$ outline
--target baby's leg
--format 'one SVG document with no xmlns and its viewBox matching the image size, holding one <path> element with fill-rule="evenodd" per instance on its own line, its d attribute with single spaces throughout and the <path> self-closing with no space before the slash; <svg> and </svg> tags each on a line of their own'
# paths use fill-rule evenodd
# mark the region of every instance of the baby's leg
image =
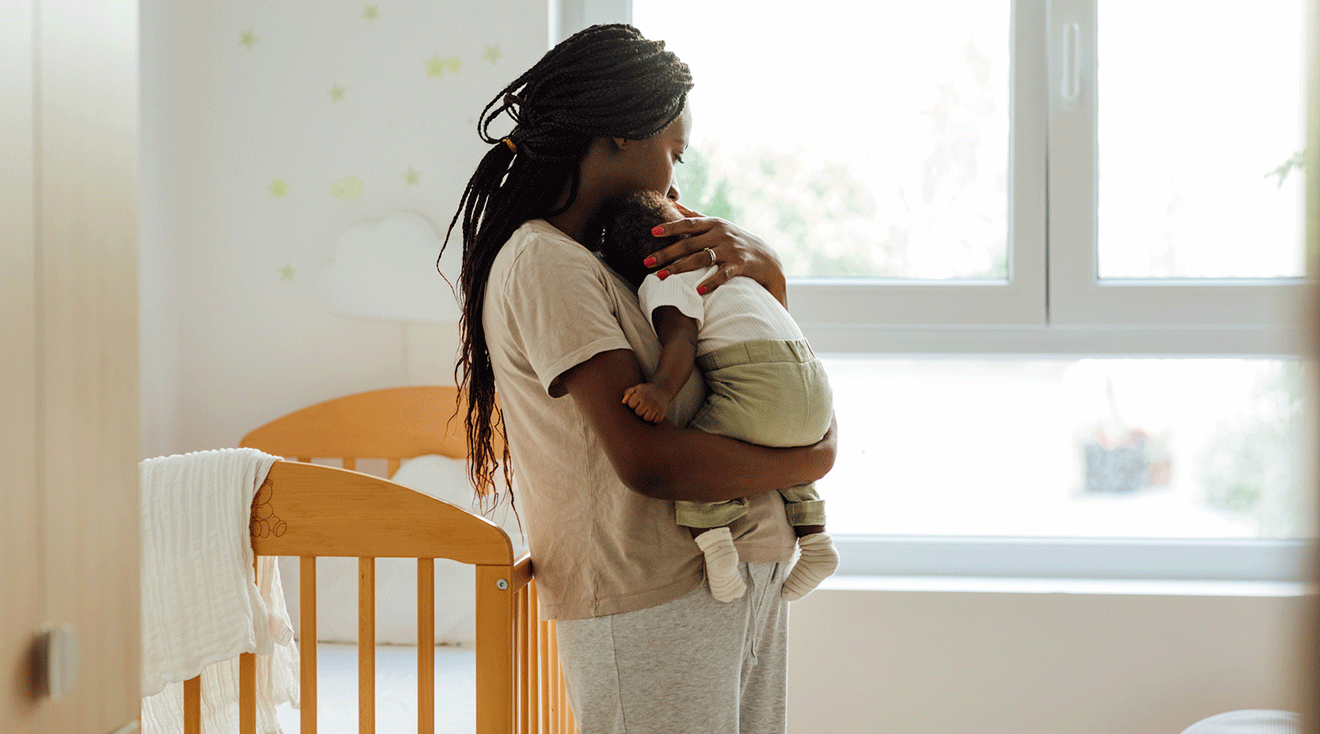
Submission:
<svg viewBox="0 0 1320 734">
<path fill-rule="evenodd" d="M 786 579 L 780 597 L 787 601 L 793 601 L 804 597 L 817 587 L 823 580 L 834 573 L 839 563 L 839 556 L 830 537 L 825 532 L 825 520 L 823 504 L 813 484 L 779 490 L 786 503 L 785 508 L 787 518 L 792 525 L 799 540 L 799 557 Z"/>
<path fill-rule="evenodd" d="M 802 525 L 794 526 L 795 536 L 800 539 L 806 536 L 825 532 L 825 527 L 822 523 L 821 525 Z"/>
<path fill-rule="evenodd" d="M 746 500 L 734 500 L 729 502 L 713 503 L 675 502 L 677 523 L 688 528 L 705 558 L 707 579 L 713 599 L 727 603 L 745 594 L 746 586 L 739 569 L 739 557 L 727 525 L 746 513 Z"/>
</svg>

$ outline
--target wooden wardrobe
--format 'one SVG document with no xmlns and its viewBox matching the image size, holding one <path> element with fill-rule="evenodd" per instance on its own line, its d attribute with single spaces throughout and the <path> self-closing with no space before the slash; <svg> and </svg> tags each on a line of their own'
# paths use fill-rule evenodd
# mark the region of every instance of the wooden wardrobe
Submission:
<svg viewBox="0 0 1320 734">
<path fill-rule="evenodd" d="M 138 6 L 136 0 L 12 0 L 0 8 L 0 335 L 0 615 L 0 730 L 10 734 L 127 734 L 136 730 L 139 706 L 138 462 L 139 456 L 137 237 Z M 52 639 L 63 682 L 48 688 L 46 661 Z M 48 627 L 72 633 L 47 636 Z"/>
</svg>

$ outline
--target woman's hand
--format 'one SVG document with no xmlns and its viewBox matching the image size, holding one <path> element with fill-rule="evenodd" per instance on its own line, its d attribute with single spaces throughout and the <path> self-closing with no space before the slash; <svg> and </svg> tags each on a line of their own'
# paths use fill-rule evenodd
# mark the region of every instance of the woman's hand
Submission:
<svg viewBox="0 0 1320 734">
<path fill-rule="evenodd" d="M 734 224 L 719 218 L 703 216 L 675 202 L 675 206 L 685 214 L 685 218 L 663 224 L 654 232 L 655 236 L 689 235 L 683 239 L 653 254 L 646 262 L 647 267 L 660 268 L 671 273 L 685 272 L 717 265 L 718 269 L 698 286 L 699 293 L 706 294 L 738 275 L 747 276 L 758 282 L 787 308 L 786 280 L 778 257 L 772 248 L 760 237 Z"/>
</svg>

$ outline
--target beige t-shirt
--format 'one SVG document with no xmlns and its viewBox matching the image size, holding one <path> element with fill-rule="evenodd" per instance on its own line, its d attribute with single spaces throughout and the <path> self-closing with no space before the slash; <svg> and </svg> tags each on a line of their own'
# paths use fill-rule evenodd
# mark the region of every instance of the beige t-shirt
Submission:
<svg viewBox="0 0 1320 734">
<path fill-rule="evenodd" d="M 636 353 L 646 375 L 653 373 L 661 348 L 630 287 L 591 252 L 543 220 L 531 220 L 515 231 L 494 261 L 487 286 L 483 319 L 537 581 L 542 618 L 556 619 L 586 618 L 645 609 L 679 598 L 703 583 L 703 557 L 688 531 L 675 523 L 672 502 L 649 498 L 626 487 L 617 476 L 600 441 L 557 380 L 565 371 L 607 350 L 630 349 Z M 783 562 L 792 557 L 796 539 L 784 516 L 783 503 L 776 491 L 751 497 L 748 514 L 730 527 L 743 562 Z M 697 370 L 673 403 L 670 419 L 681 426 L 697 411 L 706 391 Z"/>
</svg>

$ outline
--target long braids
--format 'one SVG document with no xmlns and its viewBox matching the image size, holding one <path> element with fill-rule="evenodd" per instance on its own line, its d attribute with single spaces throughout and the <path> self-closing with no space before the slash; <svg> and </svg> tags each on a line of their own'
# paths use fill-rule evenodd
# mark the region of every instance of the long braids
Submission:
<svg viewBox="0 0 1320 734">
<path fill-rule="evenodd" d="M 512 471 L 502 414 L 496 403 L 495 379 L 482 318 L 489 272 L 502 246 L 524 221 L 552 216 L 569 208 L 577 197 L 579 163 L 595 137 L 643 139 L 658 133 L 682 113 L 692 82 L 688 67 L 660 42 L 647 40 L 629 24 L 595 25 L 573 35 L 550 50 L 535 65 L 501 90 L 484 108 L 476 129 L 482 140 L 491 145 L 468 182 L 446 236 L 442 254 L 461 216 L 463 253 L 459 282 L 462 296 L 461 355 L 454 374 L 467 403 L 465 425 L 470 454 L 468 472 L 479 497 L 494 491 L 494 476 L 501 463 L 506 486 L 512 487 Z M 490 135 L 490 125 L 506 113 L 516 125 L 504 139 Z M 556 209 L 567 188 L 568 200 Z M 496 457 L 495 438 L 502 446 Z"/>
</svg>

